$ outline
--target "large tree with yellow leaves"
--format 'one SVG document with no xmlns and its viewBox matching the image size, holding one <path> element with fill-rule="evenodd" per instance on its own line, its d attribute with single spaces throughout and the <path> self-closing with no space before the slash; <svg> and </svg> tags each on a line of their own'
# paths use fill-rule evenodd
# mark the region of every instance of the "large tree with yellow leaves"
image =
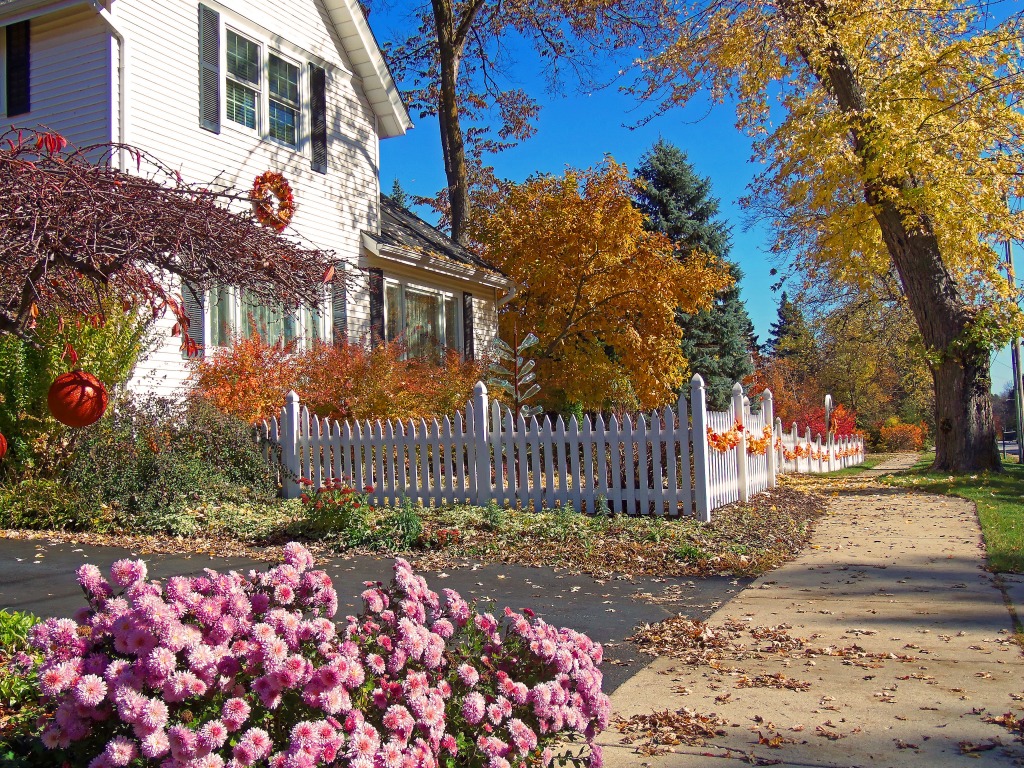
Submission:
<svg viewBox="0 0 1024 768">
<path fill-rule="evenodd" d="M 560 177 L 540 176 L 519 184 L 502 184 L 494 195 L 481 195 L 473 233 L 486 258 L 522 287 L 500 319 L 501 336 L 510 339 L 533 331 L 539 338 L 538 377 L 549 408 L 571 403 L 590 409 L 627 404 L 649 408 L 668 403 L 689 371 L 680 349 L 681 330 L 675 320 L 676 309 L 691 313 L 710 307 L 716 292 L 730 284 L 726 270 L 711 257 L 694 256 L 683 265 L 674 258 L 674 244 L 662 234 L 646 230 L 643 215 L 632 203 L 630 176 L 625 166 L 610 161 L 590 170 L 570 170 Z"/>
<path fill-rule="evenodd" d="M 956 472 L 999 468 L 989 393 L 990 352 L 1020 324 L 1011 286 L 998 273 L 1000 242 L 1024 236 L 1021 215 L 1009 213 L 1006 201 L 1022 195 L 1024 121 L 1018 107 L 1021 89 L 1022 23 L 1018 16 L 993 24 L 986 8 L 949 0 L 909 4 L 886 0 L 703 0 L 681 17 L 662 51 L 644 63 L 643 93 L 669 107 L 709 90 L 715 99 L 736 98 L 739 125 L 757 137 L 757 149 L 767 168 L 753 186 L 750 203 L 776 226 L 775 250 L 792 258 L 817 285 L 842 282 L 868 292 L 891 270 L 896 274 L 926 347 L 935 384 L 937 468 Z"/>
</svg>

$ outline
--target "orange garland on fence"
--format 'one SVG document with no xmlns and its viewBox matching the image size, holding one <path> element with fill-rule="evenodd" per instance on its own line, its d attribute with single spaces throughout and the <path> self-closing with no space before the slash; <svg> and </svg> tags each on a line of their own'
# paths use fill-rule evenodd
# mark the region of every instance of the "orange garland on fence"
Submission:
<svg viewBox="0 0 1024 768">
<path fill-rule="evenodd" d="M 801 458 L 809 458 L 816 461 L 828 458 L 828 452 L 824 450 L 820 451 L 814 451 L 810 445 L 803 445 L 797 444 L 792 451 L 784 447 L 781 437 L 775 441 L 775 449 L 781 451 L 786 462 Z M 855 446 L 835 452 L 835 458 L 840 459 L 857 456 L 860 452 L 859 448 Z"/>
<path fill-rule="evenodd" d="M 289 224 L 294 214 L 295 204 L 291 186 L 280 172 L 268 171 L 256 177 L 250 193 L 255 215 L 260 224 L 272 228 L 278 232 L 283 231 Z M 272 197 L 277 197 L 278 204 L 275 212 Z"/>
<path fill-rule="evenodd" d="M 716 451 L 724 453 L 737 447 L 740 441 L 740 434 L 744 428 L 741 422 L 737 421 L 732 429 L 726 432 L 720 433 L 716 432 L 709 427 L 707 433 L 709 447 Z"/>
<path fill-rule="evenodd" d="M 757 455 L 765 455 L 771 443 L 772 433 L 770 426 L 763 427 L 763 436 L 759 438 L 748 437 L 746 449 L 748 454 Z"/>
</svg>

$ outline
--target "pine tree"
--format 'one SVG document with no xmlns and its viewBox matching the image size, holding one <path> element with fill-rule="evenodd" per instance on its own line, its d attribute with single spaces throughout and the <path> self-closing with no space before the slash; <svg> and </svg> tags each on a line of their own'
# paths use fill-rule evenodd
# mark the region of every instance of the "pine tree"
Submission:
<svg viewBox="0 0 1024 768">
<path fill-rule="evenodd" d="M 811 351 L 814 343 L 813 336 L 800 308 L 788 298 L 787 293 L 783 291 L 777 313 L 777 320 L 771 324 L 769 338 L 765 346 L 766 353 L 772 358 L 799 358 Z"/>
<path fill-rule="evenodd" d="M 635 173 L 637 179 L 636 206 L 647 216 L 649 229 L 663 233 L 676 243 L 678 260 L 685 261 L 695 249 L 713 254 L 727 264 L 735 283 L 717 297 L 712 308 L 695 314 L 677 313 L 677 321 L 683 330 L 682 349 L 693 373 L 699 373 L 706 382 L 709 405 L 715 409 L 727 409 L 733 384 L 742 380 L 753 372 L 751 343 L 755 343 L 754 329 L 740 295 L 738 284 L 742 274 L 738 266 L 726 260 L 731 247 L 728 226 L 718 218 L 719 200 L 711 195 L 711 179 L 699 177 L 682 150 L 660 138 L 643 157 Z"/>
<path fill-rule="evenodd" d="M 408 195 L 400 183 L 399 179 L 396 177 L 393 181 L 393 183 L 390 195 L 389 195 L 393 201 L 403 209 L 407 209 L 410 202 Z"/>
</svg>

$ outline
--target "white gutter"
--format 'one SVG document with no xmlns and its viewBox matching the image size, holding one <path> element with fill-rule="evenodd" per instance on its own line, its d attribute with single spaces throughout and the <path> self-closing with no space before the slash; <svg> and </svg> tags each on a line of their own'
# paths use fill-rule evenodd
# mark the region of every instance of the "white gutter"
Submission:
<svg viewBox="0 0 1024 768">
<path fill-rule="evenodd" d="M 110 11 L 97 0 L 91 0 L 91 4 L 108 28 L 118 44 L 118 86 L 116 94 L 112 88 L 111 101 L 117 103 L 118 115 L 118 135 L 115 142 L 124 145 L 128 144 L 128 121 L 129 115 L 128 102 L 130 91 L 128 87 L 128 39 Z M 124 173 L 127 169 L 127 160 L 125 151 L 121 149 L 118 153 L 119 159 L 119 169 Z"/>
<path fill-rule="evenodd" d="M 508 290 L 506 294 L 500 299 L 496 301 L 495 309 L 499 309 L 508 303 L 517 295 L 520 286 L 516 283 L 512 281 L 509 281 Z"/>
</svg>

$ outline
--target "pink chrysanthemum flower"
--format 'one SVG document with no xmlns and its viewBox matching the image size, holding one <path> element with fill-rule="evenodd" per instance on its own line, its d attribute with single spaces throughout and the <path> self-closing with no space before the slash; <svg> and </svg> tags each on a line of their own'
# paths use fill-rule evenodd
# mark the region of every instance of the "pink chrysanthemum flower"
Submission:
<svg viewBox="0 0 1024 768">
<path fill-rule="evenodd" d="M 115 584 L 121 587 L 126 587 L 134 583 L 145 580 L 147 575 L 147 568 L 145 564 L 142 560 L 135 560 L 123 559 L 114 562 L 111 568 L 111 576 Z"/>
<path fill-rule="evenodd" d="M 475 691 L 466 696 L 463 703 L 462 713 L 467 722 L 473 725 L 479 724 L 483 720 L 486 709 L 486 703 L 483 696 Z"/>
<path fill-rule="evenodd" d="M 470 687 L 474 687 L 479 682 L 479 673 L 473 666 L 467 663 L 464 663 L 458 667 L 458 675 L 464 684 Z"/>
<path fill-rule="evenodd" d="M 199 729 L 197 738 L 199 743 L 204 749 L 211 750 L 219 749 L 227 740 L 229 733 L 226 725 L 220 719 L 215 719 L 207 722 Z"/>
<path fill-rule="evenodd" d="M 108 742 L 103 753 L 107 758 L 111 765 L 121 768 L 128 765 L 138 754 L 138 748 L 134 741 L 119 735 Z"/>
<path fill-rule="evenodd" d="M 230 731 L 236 731 L 246 722 L 252 709 L 244 699 L 235 697 L 227 700 L 222 707 L 222 720 Z"/>
<path fill-rule="evenodd" d="M 101 677 L 93 674 L 89 674 L 81 677 L 75 685 L 74 690 L 75 697 L 78 702 L 84 706 L 89 707 L 96 707 L 102 702 L 107 692 L 107 685 Z"/>
</svg>

